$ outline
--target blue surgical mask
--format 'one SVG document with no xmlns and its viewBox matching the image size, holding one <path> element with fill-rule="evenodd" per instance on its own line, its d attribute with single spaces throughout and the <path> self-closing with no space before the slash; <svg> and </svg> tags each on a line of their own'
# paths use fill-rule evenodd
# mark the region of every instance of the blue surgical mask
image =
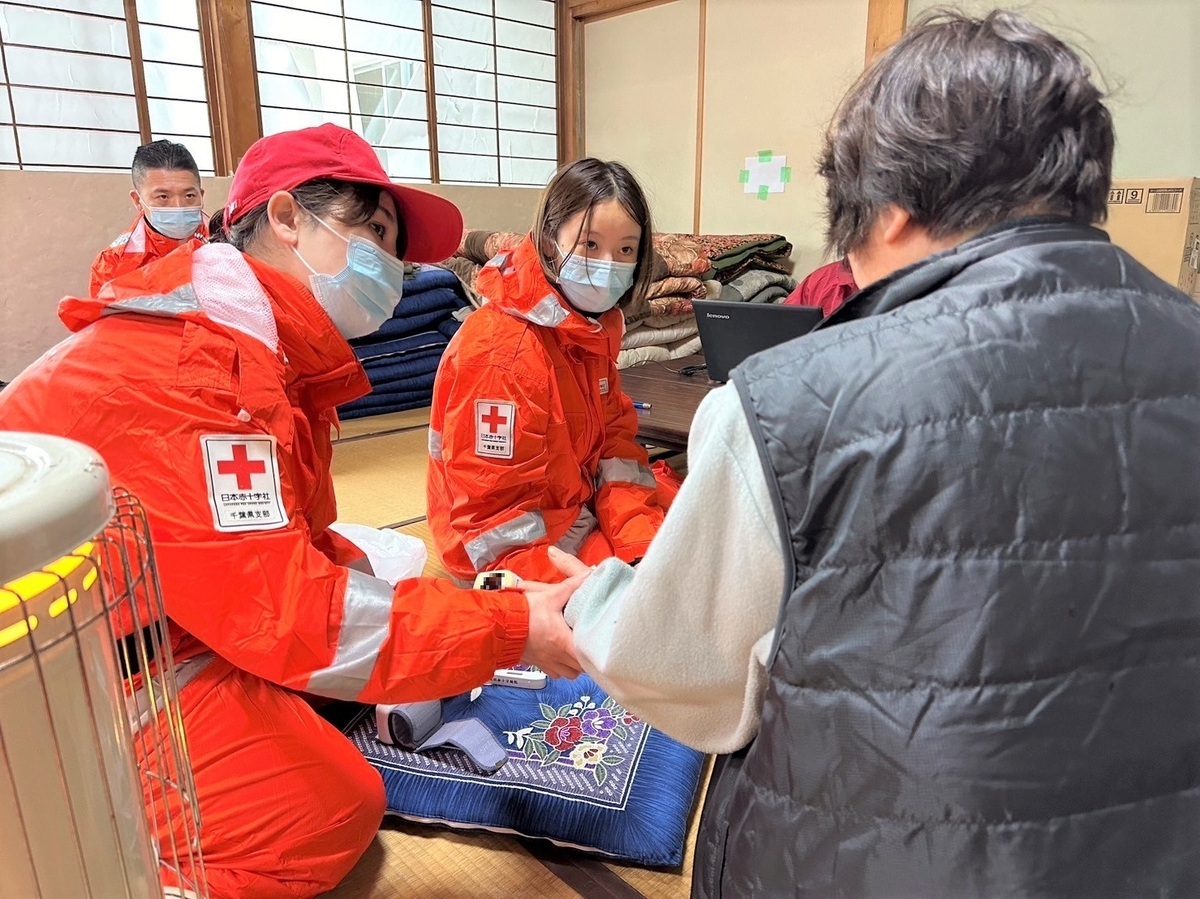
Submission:
<svg viewBox="0 0 1200 899">
<path fill-rule="evenodd" d="M 633 284 L 636 264 L 589 258 L 573 253 L 569 254 L 556 245 L 564 260 L 558 274 L 559 283 L 565 297 L 575 308 L 588 315 L 597 316 L 614 307 Z"/>
<path fill-rule="evenodd" d="M 149 206 L 143 199 L 142 204 L 145 215 L 151 227 L 160 234 L 175 240 L 183 240 L 193 235 L 201 225 L 203 218 L 203 207 L 159 207 Z"/>
<path fill-rule="evenodd" d="M 293 251 L 311 273 L 310 282 L 313 293 L 344 338 L 351 339 L 374 333 L 391 317 L 402 296 L 404 272 L 403 263 L 382 251 L 371 242 L 356 236 L 346 238 L 318 217 L 312 216 L 322 225 L 348 244 L 346 267 L 335 275 L 322 274 L 313 269 L 294 247 Z"/>
</svg>

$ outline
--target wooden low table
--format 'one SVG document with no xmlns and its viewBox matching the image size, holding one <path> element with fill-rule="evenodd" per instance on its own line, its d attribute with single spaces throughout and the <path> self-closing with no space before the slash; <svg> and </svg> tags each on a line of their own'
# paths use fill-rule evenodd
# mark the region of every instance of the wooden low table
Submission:
<svg viewBox="0 0 1200 899">
<path fill-rule="evenodd" d="M 639 426 L 637 435 L 639 442 L 681 451 L 686 450 L 688 437 L 696 409 L 707 393 L 721 384 L 709 380 L 703 371 L 689 377 L 677 373 L 689 366 L 704 365 L 703 355 L 693 355 L 665 362 L 652 362 L 622 370 L 620 374 L 623 391 L 635 402 L 650 403 L 651 409 L 638 412 Z"/>
</svg>

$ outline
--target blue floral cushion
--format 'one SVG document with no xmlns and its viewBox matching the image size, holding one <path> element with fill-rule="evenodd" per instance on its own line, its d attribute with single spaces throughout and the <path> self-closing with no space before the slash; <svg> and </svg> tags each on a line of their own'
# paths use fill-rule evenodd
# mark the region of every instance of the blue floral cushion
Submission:
<svg viewBox="0 0 1200 899">
<path fill-rule="evenodd" d="M 585 675 L 573 681 L 551 679 L 541 691 L 489 685 L 474 702 L 466 695 L 444 701 L 444 721 L 477 718 L 506 746 L 508 761 L 493 775 L 478 773 L 463 752 L 448 747 L 415 753 L 376 740 L 374 714 L 367 714 L 350 727 L 347 735 L 383 777 L 389 812 L 406 819 L 524 835 L 647 865 L 676 867 L 682 863 L 689 815 L 704 763 L 703 754 L 680 744 L 625 711 Z"/>
</svg>

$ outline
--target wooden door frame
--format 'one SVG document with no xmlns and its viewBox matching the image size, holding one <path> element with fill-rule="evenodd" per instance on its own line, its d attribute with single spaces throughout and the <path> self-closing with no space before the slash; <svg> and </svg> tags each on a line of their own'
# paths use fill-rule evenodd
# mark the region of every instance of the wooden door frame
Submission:
<svg viewBox="0 0 1200 899">
<path fill-rule="evenodd" d="M 676 0 L 560 0 L 556 4 L 557 66 L 557 119 L 559 164 L 572 161 L 584 155 L 585 112 L 584 105 L 584 26 L 588 23 L 671 2 Z"/>
<path fill-rule="evenodd" d="M 583 29 L 588 23 L 671 2 L 676 0 L 561 0 L 557 5 L 557 78 L 559 163 L 567 163 L 585 154 L 584 53 Z M 908 15 L 908 0 L 868 0 L 864 64 L 868 65 L 904 33 Z"/>
</svg>

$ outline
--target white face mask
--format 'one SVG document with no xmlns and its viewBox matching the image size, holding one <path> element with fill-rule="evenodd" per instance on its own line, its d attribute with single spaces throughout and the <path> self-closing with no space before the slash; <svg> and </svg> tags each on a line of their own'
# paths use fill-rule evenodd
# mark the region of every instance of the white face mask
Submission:
<svg viewBox="0 0 1200 899">
<path fill-rule="evenodd" d="M 148 205 L 143 198 L 142 205 L 145 216 L 151 227 L 160 234 L 175 240 L 183 240 L 193 235 L 201 225 L 203 218 L 202 206 L 186 207 L 156 207 Z"/>
<path fill-rule="evenodd" d="M 348 339 L 362 337 L 375 332 L 391 317 L 402 296 L 404 268 L 400 260 L 385 253 L 372 243 L 357 236 L 346 238 L 314 214 L 320 224 L 348 244 L 347 265 L 336 275 L 322 274 L 313 269 L 294 246 L 292 250 L 311 273 L 310 282 L 313 293 L 342 335 Z"/>
<path fill-rule="evenodd" d="M 607 260 L 592 259 L 576 254 L 566 252 L 556 244 L 563 260 L 558 276 L 562 291 L 568 301 L 581 312 L 594 316 L 601 314 L 614 307 L 633 284 L 636 263 L 624 263 Z"/>
</svg>

